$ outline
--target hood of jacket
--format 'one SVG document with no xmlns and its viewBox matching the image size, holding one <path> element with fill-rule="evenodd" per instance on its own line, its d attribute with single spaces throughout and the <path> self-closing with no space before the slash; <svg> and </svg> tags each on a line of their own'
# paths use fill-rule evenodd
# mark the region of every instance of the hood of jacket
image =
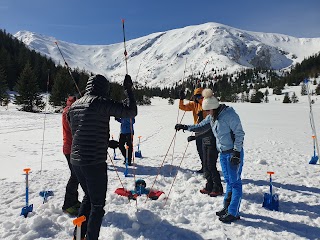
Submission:
<svg viewBox="0 0 320 240">
<path fill-rule="evenodd" d="M 87 83 L 85 91 L 86 96 L 87 95 L 92 95 L 99 96 L 105 98 L 109 98 L 110 92 L 110 82 L 103 76 L 98 74 L 98 75 L 91 76 L 88 80 Z"/>
</svg>

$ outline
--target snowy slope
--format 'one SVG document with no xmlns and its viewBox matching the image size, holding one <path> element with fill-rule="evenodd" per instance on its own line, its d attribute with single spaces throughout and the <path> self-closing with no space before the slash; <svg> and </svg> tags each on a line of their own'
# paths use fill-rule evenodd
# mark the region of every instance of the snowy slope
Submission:
<svg viewBox="0 0 320 240">
<path fill-rule="evenodd" d="M 178 132 L 174 152 L 170 149 L 166 159 L 165 156 L 175 132 L 174 127 L 177 117 L 178 101 L 173 105 L 168 105 L 167 100 L 156 98 L 152 100 L 152 105 L 139 107 L 139 114 L 136 119 L 135 133 L 142 136 L 141 149 L 144 159 L 135 159 L 136 165 L 135 174 L 146 181 L 148 188 L 152 186 L 160 166 L 164 163 L 154 187 L 165 191 L 166 195 L 156 201 L 145 201 L 145 196 L 139 198 L 137 204 L 114 194 L 114 190 L 121 186 L 115 170 L 119 171 L 119 176 L 125 187 L 133 189 L 134 177 L 123 177 L 123 158 L 114 161 L 116 168 L 112 166 L 110 159 L 107 160 L 109 167 L 108 173 L 109 179 L 105 211 L 99 240 L 113 239 L 120 240 L 150 240 L 238 239 L 271 239 L 275 240 L 308 239 L 320 239 L 320 188 L 320 165 L 308 165 L 309 160 L 313 153 L 307 96 L 299 96 L 300 103 L 296 104 L 282 104 L 282 97 L 270 95 L 270 103 L 259 104 L 241 103 L 231 104 L 239 114 L 245 131 L 245 162 L 243 172 L 243 199 L 241 207 L 241 220 L 230 225 L 221 223 L 215 213 L 222 205 L 223 197 L 211 198 L 198 192 L 204 186 L 205 180 L 195 172 L 200 166 L 194 142 L 188 146 L 185 158 L 181 159 L 186 146 L 188 133 Z M 18 112 L 11 103 L 8 110 L 0 106 L 0 136 L 1 140 L 0 151 L 1 176 L 0 189 L 0 240 L 71 239 L 73 219 L 62 213 L 61 208 L 66 185 L 69 173 L 66 161 L 62 153 L 61 114 L 52 113 L 46 115 L 46 127 L 44 142 L 43 170 L 40 175 L 42 139 L 44 114 Z M 267 171 L 274 171 L 274 191 L 280 195 L 280 212 L 272 212 L 262 208 L 263 192 L 269 192 Z M 34 204 L 34 211 L 26 219 L 18 215 L 25 203 L 24 196 L 25 187 L 22 169 L 30 166 L 30 203 Z M 53 190 L 55 195 L 45 205 L 37 194 L 42 190 Z M 320 119 L 320 99 L 312 97 L 316 101 L 313 106 L 315 119 Z M 111 134 L 118 137 L 120 126 L 116 121 L 111 120 Z M 182 122 L 189 124 L 193 122 L 191 113 L 187 111 Z M 167 197 L 176 172 L 177 176 L 166 206 L 164 197 Z M 286 90 L 299 92 L 299 86 Z M 129 173 L 135 173 L 132 166 Z M 180 110 L 179 119 L 183 115 Z M 315 126 L 320 127 L 317 120 Z"/>
<path fill-rule="evenodd" d="M 165 86 L 173 84 L 182 78 L 185 65 L 186 65 L 186 75 L 197 74 L 203 71 L 205 63 L 208 62 L 205 73 L 212 73 L 212 69 L 223 69 L 222 73 L 226 72 L 230 73 L 242 68 L 260 66 L 276 69 L 286 68 L 297 62 L 301 62 L 305 58 L 320 51 L 320 38 L 297 38 L 280 34 L 251 32 L 216 23 L 206 23 L 152 34 L 128 41 L 127 45 L 129 74 L 140 83 L 150 86 Z M 77 67 L 105 75 L 114 81 L 122 82 L 125 68 L 123 43 L 108 45 L 79 45 L 57 40 L 68 64 L 73 68 Z M 14 35 L 31 48 L 51 58 L 57 62 L 64 64 L 57 48 L 54 43 L 57 39 L 26 31 L 20 31 Z"/>
</svg>

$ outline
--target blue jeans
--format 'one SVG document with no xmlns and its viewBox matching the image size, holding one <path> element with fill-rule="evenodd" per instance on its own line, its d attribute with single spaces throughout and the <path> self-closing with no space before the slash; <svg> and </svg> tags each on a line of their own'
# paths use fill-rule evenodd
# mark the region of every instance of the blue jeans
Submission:
<svg viewBox="0 0 320 240">
<path fill-rule="evenodd" d="M 228 206 L 228 213 L 236 217 L 239 216 L 239 210 L 242 197 L 242 183 L 241 176 L 244 159 L 244 153 L 243 148 L 240 154 L 240 158 L 241 160 L 239 165 L 235 165 L 231 164 L 230 160 L 232 156 L 232 153 L 221 153 L 220 156 L 220 163 L 221 165 L 224 178 L 227 185 L 226 188 L 226 193 L 224 199 L 224 207 Z M 228 201 L 228 195 L 230 198 L 230 193 L 231 195 L 231 201 L 229 207 L 227 203 Z"/>
<path fill-rule="evenodd" d="M 78 217 L 83 215 L 86 217 L 86 221 L 82 223 L 81 230 L 81 235 L 82 239 L 86 235 L 86 240 L 98 240 L 101 225 L 103 216 L 105 212 L 104 210 L 106 194 L 107 186 L 107 165 L 104 161 L 103 163 L 92 165 L 79 166 L 73 165 L 73 168 L 76 174 L 80 184 L 85 194 L 83 199 L 79 210 Z M 76 236 L 76 227 L 74 231 L 74 236 Z"/>
</svg>

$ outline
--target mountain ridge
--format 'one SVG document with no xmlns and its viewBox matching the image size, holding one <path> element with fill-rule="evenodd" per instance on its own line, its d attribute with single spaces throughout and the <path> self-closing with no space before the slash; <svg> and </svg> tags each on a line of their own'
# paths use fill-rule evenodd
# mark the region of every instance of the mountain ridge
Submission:
<svg viewBox="0 0 320 240">
<path fill-rule="evenodd" d="M 169 86 L 174 84 L 182 78 L 185 69 L 185 75 L 196 75 L 203 71 L 206 62 L 208 62 L 204 74 L 214 74 L 214 69 L 220 69 L 220 74 L 227 73 L 232 73 L 240 69 L 246 68 L 259 67 L 277 69 L 288 69 L 294 64 L 320 51 L 320 38 L 297 38 L 282 34 L 255 32 L 243 30 L 217 23 L 205 23 L 205 24 L 189 26 L 183 28 L 154 33 L 138 38 L 126 42 L 128 57 L 128 71 L 132 78 L 141 84 L 149 86 Z M 121 82 L 125 73 L 124 49 L 122 42 L 109 45 L 81 45 L 57 40 L 53 37 L 49 37 L 39 34 L 26 31 L 19 31 L 14 36 L 36 51 L 51 58 L 57 63 L 63 64 L 63 60 L 54 42 L 58 41 L 60 47 L 69 66 L 73 68 L 85 69 L 92 72 L 103 74 L 112 81 Z"/>
</svg>

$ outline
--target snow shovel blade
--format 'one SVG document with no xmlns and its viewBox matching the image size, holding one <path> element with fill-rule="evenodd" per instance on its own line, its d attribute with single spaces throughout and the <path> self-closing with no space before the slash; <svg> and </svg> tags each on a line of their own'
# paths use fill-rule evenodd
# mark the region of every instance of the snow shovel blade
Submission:
<svg viewBox="0 0 320 240">
<path fill-rule="evenodd" d="M 156 200 L 165 192 L 161 191 L 150 191 L 150 194 L 149 192 L 148 197 L 152 200 Z"/>
<path fill-rule="evenodd" d="M 135 157 L 139 158 L 143 158 L 142 157 L 141 151 L 135 151 Z"/>
<path fill-rule="evenodd" d="M 127 190 L 124 188 L 117 188 L 115 191 L 115 193 L 121 196 L 129 197 L 127 196 L 131 195 L 131 192 Z"/>
<path fill-rule="evenodd" d="M 317 157 L 319 156 L 313 156 L 309 162 L 309 164 L 316 164 L 319 158 Z"/>
<path fill-rule="evenodd" d="M 21 215 L 23 215 L 26 219 L 28 214 L 28 213 L 33 211 L 33 204 L 31 204 L 31 205 L 23 207 L 21 211 Z"/>
<path fill-rule="evenodd" d="M 54 196 L 54 195 L 53 191 L 49 191 L 51 190 L 47 191 L 41 191 L 39 192 L 39 196 L 43 197 L 47 197 L 46 198 L 50 196 Z"/>
<path fill-rule="evenodd" d="M 267 209 L 272 210 L 279 211 L 279 199 L 278 194 L 271 195 L 267 193 L 264 193 L 264 199 L 263 204 L 262 206 Z"/>
</svg>

